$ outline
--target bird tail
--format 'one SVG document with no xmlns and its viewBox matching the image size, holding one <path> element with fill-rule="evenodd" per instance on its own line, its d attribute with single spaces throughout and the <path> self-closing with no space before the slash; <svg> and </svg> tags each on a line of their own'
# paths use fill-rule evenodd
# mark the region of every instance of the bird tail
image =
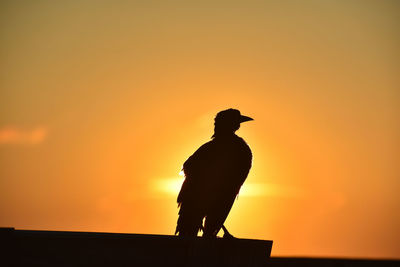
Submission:
<svg viewBox="0 0 400 267">
<path fill-rule="evenodd" d="M 194 207 L 190 207 L 189 208 L 188 203 L 184 202 L 181 206 L 179 211 L 179 215 L 175 232 L 175 236 L 177 234 L 180 236 L 190 236 L 194 237 L 197 236 L 198 232 L 202 230 L 203 230 L 203 220 L 204 216 L 202 212 L 196 208 Z"/>
</svg>

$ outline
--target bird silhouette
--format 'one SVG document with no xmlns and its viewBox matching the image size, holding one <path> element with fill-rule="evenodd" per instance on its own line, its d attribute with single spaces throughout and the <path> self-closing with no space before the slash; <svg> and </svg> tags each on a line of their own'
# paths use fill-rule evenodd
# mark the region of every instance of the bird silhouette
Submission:
<svg viewBox="0 0 400 267">
<path fill-rule="evenodd" d="M 252 154 L 250 149 L 246 142 L 234 133 L 240 128 L 240 123 L 252 120 L 252 118 L 241 115 L 239 110 L 233 109 L 228 109 L 220 112 L 215 116 L 214 130 L 214 134 L 211 141 L 204 144 L 192 155 L 187 159 L 183 165 L 183 170 L 185 178 L 177 199 L 179 210 L 179 215 L 175 234 L 182 236 L 196 236 L 201 229 L 204 237 L 216 237 L 222 226 L 224 233 L 224 237 L 233 237 L 223 225 L 230 211 L 236 197 L 249 172 L 252 162 Z"/>
</svg>

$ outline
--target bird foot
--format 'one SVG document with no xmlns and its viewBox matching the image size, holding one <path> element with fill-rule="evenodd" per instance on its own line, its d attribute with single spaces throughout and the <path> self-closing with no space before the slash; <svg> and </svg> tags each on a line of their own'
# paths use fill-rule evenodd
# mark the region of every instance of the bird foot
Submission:
<svg viewBox="0 0 400 267">
<path fill-rule="evenodd" d="M 235 237 L 229 233 L 225 232 L 223 236 L 224 239 L 234 239 Z"/>
<path fill-rule="evenodd" d="M 235 237 L 229 233 L 225 226 L 223 224 L 222 228 L 224 232 L 223 238 L 226 239 L 234 239 Z"/>
</svg>

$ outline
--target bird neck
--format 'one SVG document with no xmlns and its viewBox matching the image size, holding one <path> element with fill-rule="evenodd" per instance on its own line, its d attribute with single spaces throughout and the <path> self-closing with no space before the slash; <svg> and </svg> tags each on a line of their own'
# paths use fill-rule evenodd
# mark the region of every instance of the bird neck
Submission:
<svg viewBox="0 0 400 267">
<path fill-rule="evenodd" d="M 214 136 L 213 134 L 212 138 L 223 139 L 229 139 L 237 136 L 236 135 L 234 132 L 214 132 Z"/>
</svg>

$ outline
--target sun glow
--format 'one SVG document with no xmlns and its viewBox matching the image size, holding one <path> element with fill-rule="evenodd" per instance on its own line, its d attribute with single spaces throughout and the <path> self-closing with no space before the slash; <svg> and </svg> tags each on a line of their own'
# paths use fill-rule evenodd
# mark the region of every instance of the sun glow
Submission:
<svg viewBox="0 0 400 267">
<path fill-rule="evenodd" d="M 181 178 L 164 178 L 162 179 L 158 179 L 154 180 L 154 183 L 152 187 L 156 192 L 158 195 L 158 193 L 162 193 L 171 196 L 177 196 L 184 180 Z"/>
<path fill-rule="evenodd" d="M 245 182 L 240 191 L 239 194 L 240 197 L 261 197 L 272 196 L 295 197 L 300 197 L 305 194 L 302 189 L 290 187 L 283 185 L 260 183 L 247 183 Z M 166 195 L 173 196 L 177 196 L 183 183 L 184 179 L 180 178 L 164 178 L 160 179 L 155 179 L 153 182 L 151 187 L 156 194 L 162 193 Z M 184 175 L 182 170 L 180 176 Z"/>
</svg>

